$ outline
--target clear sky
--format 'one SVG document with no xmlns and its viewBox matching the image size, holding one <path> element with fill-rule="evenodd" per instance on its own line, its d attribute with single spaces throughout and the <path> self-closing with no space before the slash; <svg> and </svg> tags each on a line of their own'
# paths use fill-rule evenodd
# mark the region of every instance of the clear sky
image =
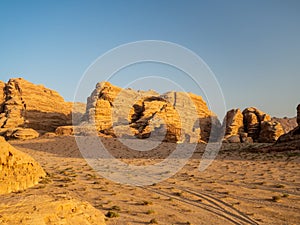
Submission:
<svg viewBox="0 0 300 225">
<path fill-rule="evenodd" d="M 173 42 L 186 47 L 198 54 L 210 67 L 215 74 L 220 84 L 224 94 L 227 108 L 244 108 L 250 106 L 255 106 L 274 116 L 294 116 L 296 112 L 295 107 L 300 101 L 300 0 L 268 0 L 260 1 L 230 0 L 226 1 L 220 0 L 203 1 L 195 0 L 126 1 L 80 1 L 72 0 L 30 1 L 0 0 L 0 80 L 6 81 L 12 77 L 22 77 L 34 83 L 43 84 L 47 87 L 57 90 L 66 100 L 72 101 L 77 84 L 87 67 L 98 57 L 113 48 L 125 43 L 142 40 L 161 40 Z M 126 85 L 126 80 L 123 76 L 116 85 Z"/>
</svg>

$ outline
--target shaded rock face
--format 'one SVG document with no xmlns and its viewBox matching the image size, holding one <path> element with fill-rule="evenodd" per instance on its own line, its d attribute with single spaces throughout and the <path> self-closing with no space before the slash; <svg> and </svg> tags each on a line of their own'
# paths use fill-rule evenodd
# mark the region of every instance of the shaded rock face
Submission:
<svg viewBox="0 0 300 225">
<path fill-rule="evenodd" d="M 136 137 L 141 138 L 150 138 L 159 139 L 163 136 L 165 141 L 174 142 L 198 142 L 199 140 L 208 141 L 210 134 L 212 119 L 217 117 L 208 109 L 206 104 L 200 96 L 178 92 L 171 92 L 161 95 L 153 91 L 137 91 L 130 89 L 124 89 L 114 86 L 107 82 L 102 82 L 97 84 L 96 88 L 88 99 L 87 104 L 87 110 L 84 118 L 91 124 L 95 124 L 97 130 L 106 135 L 130 138 Z"/>
<path fill-rule="evenodd" d="M 243 111 L 244 121 L 244 129 L 247 134 L 248 132 L 248 136 L 252 138 L 255 141 L 257 141 L 259 137 L 261 129 L 261 123 L 265 121 L 271 121 L 271 117 L 267 114 L 253 107 L 249 107 L 251 108 L 247 108 Z"/>
<path fill-rule="evenodd" d="M 300 125 L 300 103 L 297 107 L 297 123 L 299 127 Z"/>
<path fill-rule="evenodd" d="M 284 143 L 289 142 L 296 142 L 299 149 L 300 145 L 300 124 L 298 120 L 299 118 L 300 103 L 297 107 L 297 118 L 298 126 L 289 132 L 281 136 L 280 137 L 277 141 L 276 144 Z"/>
<path fill-rule="evenodd" d="M 40 131 L 54 131 L 59 126 L 71 124 L 71 117 L 72 103 L 66 103 L 62 97 L 55 91 L 48 89 L 41 85 L 35 85 L 21 78 L 11 79 L 3 86 L 3 82 L 0 83 L 0 123 L 0 128 L 17 128 L 15 127 L 31 128 Z M 4 102 L 1 103 L 4 98 Z"/>
<path fill-rule="evenodd" d="M 0 137 L 0 194 L 4 194 L 21 190 L 31 187 L 38 183 L 39 180 L 46 175 L 44 171 L 38 163 L 32 158 L 30 156 L 15 149 L 8 143 L 4 139 L 3 137 Z"/>
<path fill-rule="evenodd" d="M 284 131 L 280 123 L 276 122 L 269 121 L 265 121 L 261 123 L 261 129 L 258 140 L 260 142 L 275 142 L 283 133 L 284 135 Z"/>
<path fill-rule="evenodd" d="M 0 114 L 3 110 L 3 106 L 5 101 L 5 92 L 4 87 L 5 89 L 5 83 L 1 81 L 0 82 Z M 1 120 L 0 122 L 1 124 Z"/>
<path fill-rule="evenodd" d="M 297 118 L 296 117 L 292 118 L 286 118 L 288 117 L 282 118 L 273 117 L 272 120 L 272 121 L 279 122 L 281 124 L 284 131 L 284 133 L 288 133 L 289 132 L 298 126 L 297 122 Z"/>
<path fill-rule="evenodd" d="M 0 222 L 2 225 L 1 220 L 6 225 L 47 225 L 51 224 L 70 225 L 78 224 L 91 225 L 105 225 L 105 217 L 103 213 L 96 209 L 87 202 L 82 202 L 72 198 L 59 198 L 51 197 L 47 195 L 36 195 L 32 196 L 28 196 L 24 198 L 20 199 L 21 198 L 14 199 L 8 204 L 2 204 L 0 207 L 0 213 L 1 215 Z"/>
<path fill-rule="evenodd" d="M 253 107 L 249 107 L 251 108 L 247 108 L 242 112 L 238 109 L 234 109 L 227 112 L 225 119 L 225 125 L 226 129 L 225 136 L 225 141 L 230 142 L 238 142 L 238 137 L 240 138 L 240 142 L 264 142 L 271 143 L 276 141 L 284 132 L 284 131 L 280 123 L 271 119 L 269 115 Z"/>
</svg>

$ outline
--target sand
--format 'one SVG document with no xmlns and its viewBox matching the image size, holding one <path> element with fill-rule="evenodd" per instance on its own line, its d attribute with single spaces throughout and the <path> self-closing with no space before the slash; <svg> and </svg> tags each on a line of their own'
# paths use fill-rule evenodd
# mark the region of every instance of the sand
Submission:
<svg viewBox="0 0 300 225">
<path fill-rule="evenodd" d="M 106 224 L 175 224 L 179 225 L 188 224 L 200 225 L 205 224 L 281 224 L 300 224 L 300 155 L 299 151 L 260 153 L 251 151 L 248 145 L 236 144 L 225 144 L 216 159 L 204 172 L 200 172 L 198 168 L 204 145 L 199 145 L 193 156 L 183 168 L 176 174 L 163 182 L 153 185 L 141 187 L 119 184 L 102 177 L 89 166 L 78 150 L 74 137 L 67 136 L 65 137 L 41 138 L 24 141 L 9 141 L 15 148 L 28 154 L 41 164 L 48 174 L 47 178 L 43 180 L 37 185 L 24 191 L 0 196 L 1 203 L 5 204 L 16 198 L 20 199 L 36 195 L 66 196 L 87 202 L 105 214 L 110 211 L 116 212 L 115 217 L 106 219 Z M 102 138 L 103 143 L 108 146 L 113 154 L 124 162 L 136 165 L 143 165 L 152 164 L 160 161 L 173 150 L 175 144 L 163 143 L 157 150 L 139 154 L 125 148 L 115 138 Z"/>
</svg>

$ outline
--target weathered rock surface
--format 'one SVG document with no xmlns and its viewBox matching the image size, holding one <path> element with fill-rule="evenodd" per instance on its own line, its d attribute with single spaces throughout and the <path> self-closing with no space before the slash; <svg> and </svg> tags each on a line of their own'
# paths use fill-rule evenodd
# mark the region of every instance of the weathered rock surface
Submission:
<svg viewBox="0 0 300 225">
<path fill-rule="evenodd" d="M 5 83 L 1 81 L 0 82 L 0 112 L 4 111 L 3 110 L 3 105 L 5 101 L 5 92 L 4 87 L 5 89 Z M 1 122 L 0 120 L 0 124 L 1 126 Z"/>
<path fill-rule="evenodd" d="M 244 130 L 243 115 L 240 109 L 233 109 L 229 111 L 228 111 L 225 118 L 226 124 L 225 134 L 225 138 L 228 138 L 232 136 L 240 135 Z"/>
<path fill-rule="evenodd" d="M 55 134 L 58 135 L 73 135 L 74 133 L 74 131 L 73 126 L 60 126 L 62 127 L 57 127 L 55 131 Z"/>
<path fill-rule="evenodd" d="M 3 82 L 0 82 L 0 105 L 2 105 L 0 108 L 0 128 L 17 128 L 15 127 L 31 128 L 38 131 L 54 131 L 59 126 L 71 124 L 71 119 L 72 103 L 68 103 L 55 91 L 48 89 L 41 85 L 35 85 L 21 78 L 14 79 L 10 79 L 3 87 Z"/>
<path fill-rule="evenodd" d="M 271 121 L 271 117 L 267 114 L 253 107 L 248 107 L 250 108 L 246 108 L 243 112 L 244 120 L 244 129 L 247 134 L 248 132 L 248 136 L 252 138 L 255 142 L 256 141 L 258 140 L 261 129 L 261 123 L 265 121 Z"/>
<path fill-rule="evenodd" d="M 242 113 L 239 109 L 233 109 L 227 112 L 224 123 L 226 128 L 225 133 L 224 141 L 227 142 L 234 142 L 232 143 L 238 142 L 238 137 L 240 138 L 240 142 L 264 142 L 271 143 L 276 141 L 284 132 L 284 131 L 280 123 L 274 120 L 267 114 L 253 107 L 244 109 Z"/>
<path fill-rule="evenodd" d="M 3 137 L 0 137 L 0 194 L 3 194 L 12 192 L 27 189 L 25 188 L 31 187 L 38 183 L 40 179 L 46 175 L 44 171 L 38 163 L 32 158 L 28 155 L 13 148 L 10 144 L 5 141 Z"/>
<path fill-rule="evenodd" d="M 297 107 L 297 123 L 299 127 L 300 125 L 300 103 Z"/>
<path fill-rule="evenodd" d="M 298 126 L 297 122 L 297 118 L 296 117 L 290 118 L 286 118 L 288 117 L 281 118 L 273 117 L 272 120 L 273 121 L 279 122 L 281 124 L 284 131 L 284 133 L 288 133 L 289 132 Z"/>
<path fill-rule="evenodd" d="M 300 123 L 298 123 L 298 126 L 289 132 L 281 136 L 280 137 L 277 141 L 277 143 L 282 143 L 294 141 L 299 142 L 299 147 L 300 145 Z M 300 104 L 297 107 L 297 122 L 299 117 Z"/>
<path fill-rule="evenodd" d="M 260 131 L 258 141 L 261 142 L 267 143 L 270 142 L 275 142 L 284 132 L 282 127 L 280 123 L 276 122 L 269 121 L 265 121 L 261 123 L 260 127 Z"/>
<path fill-rule="evenodd" d="M 19 139 L 22 140 L 33 139 L 39 137 L 39 133 L 36 131 L 30 128 L 16 128 L 12 133 L 9 138 Z"/>
<path fill-rule="evenodd" d="M 64 198 L 56 199 L 47 195 L 35 195 L 33 196 L 28 196 L 22 199 L 18 198 L 14 199 L 8 204 L 0 204 L 0 224 L 7 225 L 51 225 L 49 224 L 58 225 L 105 225 L 105 218 L 103 214 L 98 210 L 93 207 L 87 202 L 82 202 L 75 199 L 69 198 Z"/>
<path fill-rule="evenodd" d="M 148 138 L 150 137 L 155 139 L 163 137 L 165 141 L 175 142 L 179 141 L 196 142 L 202 140 L 207 142 L 210 136 L 211 125 L 213 122 L 218 124 L 216 117 L 208 108 L 206 104 L 200 96 L 178 92 L 171 92 L 161 95 L 153 91 L 137 91 L 130 89 L 122 89 L 107 82 L 102 82 L 97 84 L 96 88 L 88 99 L 87 105 L 87 109 L 84 119 L 91 124 L 95 124 L 96 129 L 102 133 L 107 135 L 131 138 L 129 137 Z"/>
</svg>

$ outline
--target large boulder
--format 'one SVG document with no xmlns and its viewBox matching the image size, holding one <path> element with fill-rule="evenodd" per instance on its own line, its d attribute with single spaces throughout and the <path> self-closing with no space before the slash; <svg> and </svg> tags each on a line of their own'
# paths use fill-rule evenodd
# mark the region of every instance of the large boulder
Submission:
<svg viewBox="0 0 300 225">
<path fill-rule="evenodd" d="M 71 124 L 71 118 L 72 104 L 65 102 L 63 98 L 56 92 L 41 85 L 36 85 L 21 78 L 14 79 L 10 79 L 3 87 L 3 82 L 0 83 L 0 106 L 3 99 L 1 96 L 5 96 L 4 101 L 0 109 L 0 128 L 12 128 L 21 127 L 44 131 L 54 131 L 56 127 Z M 4 90 L 2 95 L 1 90 Z"/>
<path fill-rule="evenodd" d="M 62 127 L 57 127 L 55 131 L 55 134 L 58 135 L 63 136 L 74 135 L 74 130 L 73 126 L 60 126 Z"/>
<path fill-rule="evenodd" d="M 69 197 L 65 198 L 62 197 L 58 198 L 52 197 L 48 195 L 35 195 L 33 196 L 28 196 L 21 199 L 19 198 L 14 198 L 9 201 L 11 202 L 5 203 L 1 202 L 0 207 L 0 224 L 11 225 L 50 225 L 48 224 L 71 225 L 77 224 L 80 225 L 105 225 L 105 217 L 103 213 L 96 209 L 87 202 L 83 202 Z"/>
<path fill-rule="evenodd" d="M 0 194 L 4 194 L 21 190 L 31 187 L 38 183 L 40 179 L 46 175 L 44 171 L 41 167 L 33 158 L 26 154 L 17 150 L 8 143 L 7 143 L 3 137 L 0 137 Z"/>
<path fill-rule="evenodd" d="M 15 128 L 9 137 L 10 140 L 10 138 L 23 140 L 32 139 L 39 137 L 39 133 L 36 131 L 30 128 L 16 128 L 16 130 Z"/>
</svg>

